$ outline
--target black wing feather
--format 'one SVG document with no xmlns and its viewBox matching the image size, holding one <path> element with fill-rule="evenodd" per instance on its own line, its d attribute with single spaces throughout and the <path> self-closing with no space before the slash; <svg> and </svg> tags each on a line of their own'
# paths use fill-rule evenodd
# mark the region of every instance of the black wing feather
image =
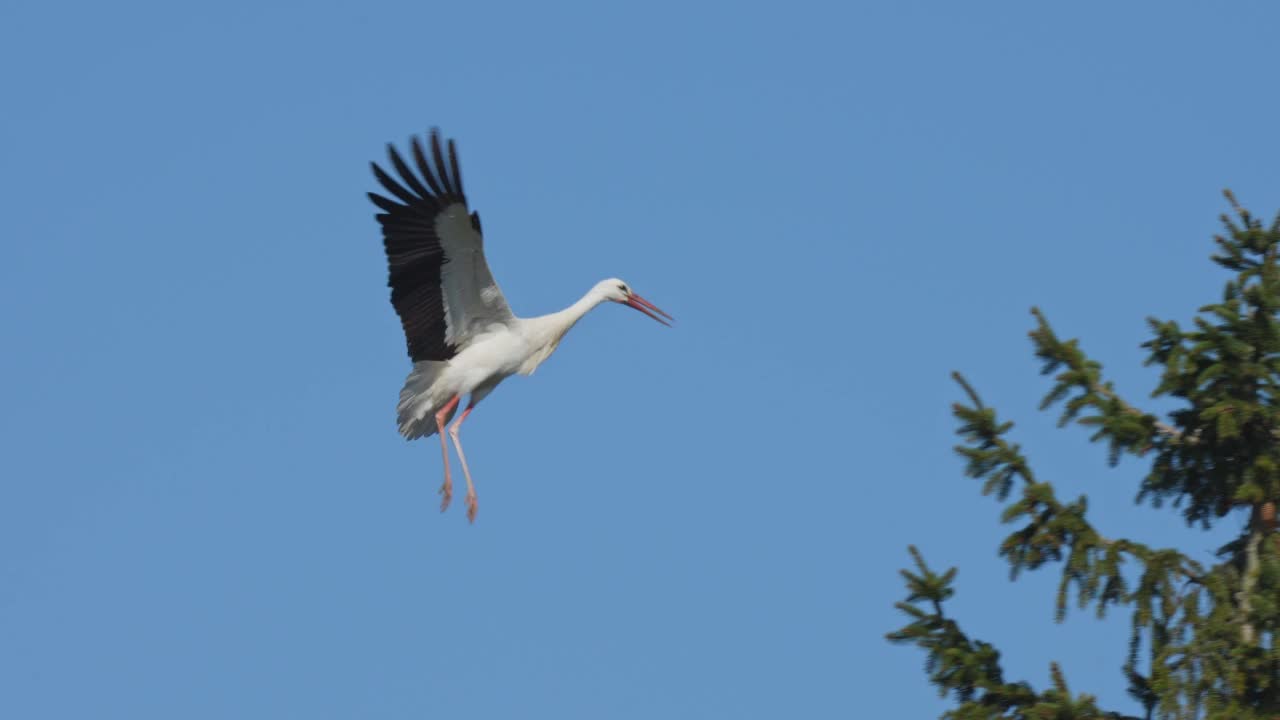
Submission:
<svg viewBox="0 0 1280 720">
<path fill-rule="evenodd" d="M 375 163 L 371 163 L 372 170 L 379 182 L 385 189 L 393 194 L 402 202 L 409 206 L 422 199 L 407 190 L 394 179 L 386 173 Z"/>
<path fill-rule="evenodd" d="M 392 213 L 404 209 L 404 206 L 398 204 L 385 197 L 369 191 L 367 195 L 372 202 L 388 213 Z M 378 215 L 379 219 L 392 217 L 389 215 Z"/>
<path fill-rule="evenodd" d="M 432 155 L 434 159 L 437 172 L 443 186 L 447 194 L 458 194 L 455 187 L 451 183 L 448 172 L 448 168 L 445 163 L 438 133 L 432 132 L 430 136 Z"/>
<path fill-rule="evenodd" d="M 381 226 L 388 261 L 391 301 L 402 322 L 410 357 L 414 362 L 448 360 L 456 354 L 457 348 L 446 340 L 446 322 L 440 270 L 448 261 L 435 230 L 436 216 L 451 204 L 467 202 L 462 194 L 456 152 L 450 140 L 449 166 L 445 164 L 438 131 L 433 129 L 430 134 L 434 167 L 429 163 L 416 137 L 411 141 L 411 151 L 425 186 L 395 149 L 389 146 L 390 164 L 399 176 L 398 181 L 375 163 L 370 163 L 376 179 L 383 188 L 400 202 L 375 193 L 368 193 L 369 199 L 383 212 L 375 215 Z"/>
<path fill-rule="evenodd" d="M 412 149 L 416 164 L 419 170 L 435 195 L 444 195 L 445 193 L 434 176 L 418 138 L 414 137 L 411 142 Z"/>
<path fill-rule="evenodd" d="M 449 159 L 452 172 L 454 188 L 458 195 L 464 195 L 462 180 L 454 141 L 451 138 L 448 142 Z"/>
<path fill-rule="evenodd" d="M 408 185 L 410 189 L 419 196 L 426 196 L 431 194 L 405 162 L 392 144 L 388 144 L 387 149 L 388 153 L 388 157 L 400 178 Z"/>
</svg>

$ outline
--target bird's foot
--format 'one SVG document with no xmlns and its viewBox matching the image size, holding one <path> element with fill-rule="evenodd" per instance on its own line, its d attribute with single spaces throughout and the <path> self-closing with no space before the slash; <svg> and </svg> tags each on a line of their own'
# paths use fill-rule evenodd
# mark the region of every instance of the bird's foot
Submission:
<svg viewBox="0 0 1280 720">
<path fill-rule="evenodd" d="M 442 512 L 446 511 L 450 504 L 452 499 L 452 484 L 450 480 L 446 480 L 442 485 L 438 491 L 441 496 L 441 502 L 440 511 Z"/>
<path fill-rule="evenodd" d="M 474 523 L 478 510 L 478 497 L 473 493 L 468 493 L 466 497 L 467 511 L 467 515 L 469 522 Z"/>
</svg>

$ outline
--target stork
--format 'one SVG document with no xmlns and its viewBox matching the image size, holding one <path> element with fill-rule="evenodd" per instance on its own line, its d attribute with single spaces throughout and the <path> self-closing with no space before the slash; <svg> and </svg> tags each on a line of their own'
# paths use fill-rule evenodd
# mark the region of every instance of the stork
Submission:
<svg viewBox="0 0 1280 720">
<path fill-rule="evenodd" d="M 479 504 L 460 438 L 460 428 L 477 404 L 512 374 L 529 375 L 555 351 L 565 334 L 588 312 L 606 301 L 627 305 L 668 326 L 673 318 L 634 292 L 626 282 L 612 277 L 595 284 L 581 299 L 559 312 L 532 318 L 515 317 L 486 264 L 479 213 L 470 211 L 464 192 L 454 140 L 447 141 L 447 163 L 438 129 L 430 130 L 430 159 L 417 137 L 411 138 L 410 149 L 417 174 L 392 144 L 388 144 L 388 160 L 398 179 L 371 162 L 376 179 L 394 199 L 370 192 L 367 197 L 383 212 L 375 215 L 382 228 L 388 262 L 392 304 L 401 320 L 412 368 L 398 397 L 398 430 L 408 440 L 440 434 L 445 476 L 440 491 L 442 512 L 448 508 L 453 492 L 445 430 L 464 395 L 468 397 L 464 410 L 448 429 L 466 480 L 467 518 L 474 523 Z"/>
</svg>

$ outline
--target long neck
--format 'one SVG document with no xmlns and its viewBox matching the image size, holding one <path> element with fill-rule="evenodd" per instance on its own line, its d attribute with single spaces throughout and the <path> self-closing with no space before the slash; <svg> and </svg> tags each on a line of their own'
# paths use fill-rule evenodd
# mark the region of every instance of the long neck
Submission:
<svg viewBox="0 0 1280 720">
<path fill-rule="evenodd" d="M 561 311 L 524 320 L 526 331 L 531 342 L 536 348 L 519 372 L 526 374 L 530 373 L 542 362 L 552 354 L 565 334 L 591 310 L 605 300 L 596 292 L 589 292 L 579 300 Z"/>
<path fill-rule="evenodd" d="M 542 322 L 548 335 L 548 340 L 553 344 L 558 343 L 565 333 L 570 329 L 590 311 L 602 302 L 604 298 L 593 292 L 589 292 L 580 299 L 568 307 L 558 312 L 536 318 L 533 320 Z"/>
</svg>

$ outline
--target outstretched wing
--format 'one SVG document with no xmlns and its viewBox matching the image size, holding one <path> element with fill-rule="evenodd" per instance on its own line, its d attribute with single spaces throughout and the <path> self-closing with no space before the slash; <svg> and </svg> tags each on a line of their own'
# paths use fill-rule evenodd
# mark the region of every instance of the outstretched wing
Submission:
<svg viewBox="0 0 1280 720">
<path fill-rule="evenodd" d="M 417 136 L 411 139 L 412 156 L 418 175 L 390 143 L 388 147 L 389 162 L 398 179 L 371 162 L 373 174 L 393 199 L 369 192 L 368 197 L 383 211 L 376 216 L 382 227 L 388 263 L 392 303 L 401 320 L 407 341 L 409 357 L 415 362 L 427 360 L 450 360 L 470 339 L 494 323 L 507 323 L 514 318 L 485 261 L 479 215 L 467 209 L 454 140 L 447 141 L 447 164 L 438 129 L 430 131 L 430 160 Z"/>
</svg>

